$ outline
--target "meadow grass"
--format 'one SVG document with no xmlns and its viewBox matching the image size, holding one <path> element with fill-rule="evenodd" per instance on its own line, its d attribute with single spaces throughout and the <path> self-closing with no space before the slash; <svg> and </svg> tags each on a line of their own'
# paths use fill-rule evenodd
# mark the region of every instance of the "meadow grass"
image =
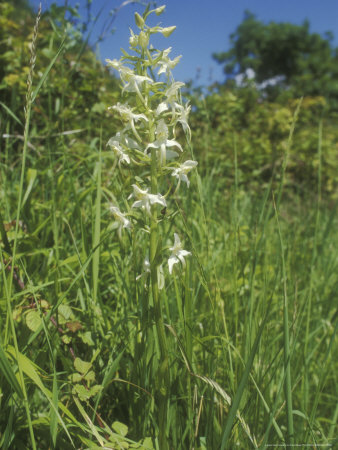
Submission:
<svg viewBox="0 0 338 450">
<path fill-rule="evenodd" d="M 116 202 L 127 207 L 131 184 L 145 175 L 142 166 L 137 173 L 124 168 L 123 176 L 104 138 L 105 130 L 88 129 L 80 139 L 87 143 L 80 152 L 74 144 L 74 134 L 67 135 L 67 122 L 58 136 L 47 138 L 33 149 L 27 145 L 38 136 L 30 108 L 40 89 L 28 90 L 23 148 L 8 140 L 1 140 L 1 213 L 0 356 L 1 448 L 128 448 L 187 449 L 264 448 L 268 445 L 310 444 L 334 447 L 337 434 L 337 268 L 338 220 L 336 208 L 321 197 L 321 163 L 318 167 L 317 190 L 306 195 L 285 188 L 288 175 L 288 153 L 292 147 L 292 133 L 298 117 L 295 113 L 279 184 L 271 183 L 253 192 L 239 181 L 241 154 L 234 141 L 234 185 L 225 192 L 220 163 L 208 162 L 208 155 L 196 155 L 199 162 L 198 170 L 191 176 L 191 186 L 171 191 L 172 199 L 166 210 L 151 218 L 151 241 L 145 237 L 144 223 L 135 215 L 136 226 L 119 234 L 108 207 Z M 175 275 L 166 279 L 165 289 L 156 292 L 157 274 L 155 270 L 135 281 L 143 272 L 144 254 L 156 259 L 159 236 L 164 250 L 171 246 L 174 231 L 185 237 L 185 245 L 192 253 L 181 276 Z M 8 108 L 1 110 L 1 132 L 8 131 L 14 119 Z M 321 137 L 326 125 L 318 124 L 318 157 L 321 162 Z M 58 61 L 56 54 L 42 79 L 48 91 L 48 72 Z M 207 145 L 212 129 L 206 126 L 204 138 Z M 187 150 L 193 158 L 194 139 Z M 45 125 L 54 118 L 51 110 Z M 157 191 L 155 176 L 152 191 Z"/>
</svg>

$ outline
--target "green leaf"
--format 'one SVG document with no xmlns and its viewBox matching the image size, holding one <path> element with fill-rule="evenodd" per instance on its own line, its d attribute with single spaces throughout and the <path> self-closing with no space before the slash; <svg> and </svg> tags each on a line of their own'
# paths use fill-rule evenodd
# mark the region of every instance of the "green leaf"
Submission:
<svg viewBox="0 0 338 450">
<path fill-rule="evenodd" d="M 33 187 L 33 185 L 37 176 L 37 170 L 35 169 L 28 168 L 27 173 L 26 171 L 26 176 L 28 184 L 24 197 L 22 201 L 22 206 L 24 205 L 28 198 Z"/>
<path fill-rule="evenodd" d="M 74 361 L 74 366 L 77 371 L 82 374 L 86 374 L 90 369 L 92 367 L 92 363 L 83 361 L 78 357 L 76 357 Z"/>
<path fill-rule="evenodd" d="M 61 339 L 62 339 L 62 342 L 67 345 L 71 342 L 72 339 L 71 336 L 70 336 L 66 334 L 64 334 Z"/>
<path fill-rule="evenodd" d="M 86 381 L 90 382 L 95 381 L 95 372 L 91 370 L 84 376 L 86 377 L 84 377 Z"/>
<path fill-rule="evenodd" d="M 23 126 L 22 122 L 20 120 L 6 105 L 2 102 L 0 102 L 0 104 L 12 118 L 16 121 L 22 126 Z"/>
<path fill-rule="evenodd" d="M 58 313 L 63 317 L 60 318 L 62 323 L 64 323 L 64 321 L 68 321 L 68 319 L 70 319 L 72 315 L 72 310 L 69 306 L 65 304 L 61 304 L 58 309 Z M 62 320 L 63 319 L 65 320 Z"/>
<path fill-rule="evenodd" d="M 94 346 L 94 342 L 92 338 L 91 332 L 89 331 L 87 331 L 83 333 L 79 333 L 79 337 L 80 337 L 84 344 L 86 344 L 90 346 Z"/>
<path fill-rule="evenodd" d="M 87 388 L 81 384 L 75 384 L 72 390 L 73 394 L 77 395 L 81 401 L 85 401 L 89 399 L 92 395 L 91 395 L 89 390 L 85 389 Z"/>
<path fill-rule="evenodd" d="M 29 311 L 26 315 L 26 324 L 29 329 L 34 332 L 38 329 L 42 322 L 39 311 L 38 311 L 34 309 L 34 310 Z"/>
<path fill-rule="evenodd" d="M 8 359 L 1 345 L 0 346 L 0 371 L 4 376 L 12 388 L 18 395 L 22 400 L 23 398 L 23 394 L 20 386 L 14 372 Z"/>
<path fill-rule="evenodd" d="M 112 425 L 112 429 L 122 436 L 124 437 L 127 435 L 128 431 L 128 427 L 124 424 L 118 421 L 115 421 Z"/>
</svg>

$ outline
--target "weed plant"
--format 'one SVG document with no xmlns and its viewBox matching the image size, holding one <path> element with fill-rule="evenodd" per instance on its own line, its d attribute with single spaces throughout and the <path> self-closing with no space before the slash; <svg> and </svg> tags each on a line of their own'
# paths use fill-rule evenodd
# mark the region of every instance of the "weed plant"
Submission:
<svg viewBox="0 0 338 450">
<path fill-rule="evenodd" d="M 325 121 L 318 124 L 316 190 L 306 195 L 288 189 L 288 169 L 301 102 L 292 117 L 282 163 L 271 179 L 254 192 L 242 183 L 239 169 L 243 155 L 235 138 L 232 147 L 232 185 L 225 191 L 222 156 L 209 158 L 202 145 L 212 153 L 213 125 L 206 120 L 194 143 L 194 128 L 189 129 L 189 106 L 179 93 L 184 84 L 173 80 L 171 72 L 180 57 L 169 58 L 169 49 L 157 50 L 150 46 L 152 34 L 161 33 L 168 40 L 175 27 L 162 27 L 155 22 L 163 7 L 135 16 L 137 32 L 131 32 L 130 49 L 107 63 L 119 73 L 122 93 L 111 92 L 113 130 L 106 146 L 106 129 L 91 130 L 82 136 L 67 128 L 67 120 L 60 120 L 62 130 L 41 141 L 35 125 L 36 103 L 44 91 L 52 103 L 53 89 L 48 80 L 55 67 L 62 69 L 62 59 L 69 50 L 62 42 L 39 77 L 34 71 L 35 59 L 39 59 L 38 19 L 33 33 L 22 146 L 7 138 L 1 138 L 0 171 L 0 270 L 0 447 L 6 449 L 44 448 L 243 449 L 296 445 L 335 447 L 337 432 L 337 269 L 338 220 L 334 200 L 327 202 L 323 194 L 322 137 L 325 133 Z M 26 102 L 18 96 L 1 110 L 1 137 L 22 122 L 14 111 Z M 54 108 L 46 110 L 45 129 L 52 128 Z M 59 104 L 59 116 L 69 107 L 65 96 Z M 89 110 L 86 124 L 98 113 Z M 207 105 L 197 113 L 208 117 Z M 193 149 L 199 148 L 196 166 Z"/>
</svg>

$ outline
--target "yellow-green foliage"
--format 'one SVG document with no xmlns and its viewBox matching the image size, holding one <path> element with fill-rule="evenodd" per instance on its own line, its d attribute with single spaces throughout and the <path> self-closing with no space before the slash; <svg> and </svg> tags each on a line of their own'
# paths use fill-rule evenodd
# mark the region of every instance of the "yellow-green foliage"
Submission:
<svg viewBox="0 0 338 450">
<path fill-rule="evenodd" d="M 98 131 L 101 127 L 109 129 L 109 135 L 114 129 L 111 123 L 111 114 L 107 112 L 107 107 L 114 103 L 118 96 L 117 81 L 109 73 L 107 69 L 103 66 L 89 46 L 83 40 L 81 34 L 72 28 L 69 23 L 63 21 L 65 9 L 60 7 L 43 13 L 40 23 L 37 44 L 36 66 L 33 85 L 37 85 L 59 48 L 65 36 L 64 49 L 59 56 L 58 60 L 48 75 L 48 83 L 44 84 L 33 106 L 34 122 L 33 134 L 41 136 L 69 130 L 79 129 L 94 130 L 96 137 Z M 3 2 L 0 6 L 0 100 L 8 106 L 22 122 L 24 117 L 23 102 L 26 92 L 27 75 L 29 70 L 30 50 L 29 50 L 35 19 L 34 15 L 28 7 L 21 10 L 10 2 Z M 10 132 L 21 132 L 20 128 L 17 123 L 13 121 Z"/>
<path fill-rule="evenodd" d="M 269 182 L 273 174 L 278 181 L 287 146 L 290 129 L 299 99 L 294 99 L 282 104 L 262 101 L 254 88 L 243 88 L 241 89 L 225 89 L 207 96 L 203 101 L 197 100 L 197 110 L 194 116 L 194 141 L 196 151 L 207 159 L 212 165 L 216 165 L 219 176 L 228 178 L 228 184 L 232 184 L 234 173 L 234 149 L 236 146 L 237 153 L 240 183 L 247 184 L 253 187 L 260 187 L 263 182 Z M 326 111 L 326 103 L 324 97 L 307 97 L 303 99 L 288 157 L 288 174 L 286 183 L 294 189 L 316 192 L 319 159 L 318 154 L 318 133 L 320 121 L 323 121 L 322 155 L 321 170 L 323 191 L 334 197 L 337 195 L 338 170 L 337 159 L 337 130 L 334 123 L 335 118 Z"/>
</svg>

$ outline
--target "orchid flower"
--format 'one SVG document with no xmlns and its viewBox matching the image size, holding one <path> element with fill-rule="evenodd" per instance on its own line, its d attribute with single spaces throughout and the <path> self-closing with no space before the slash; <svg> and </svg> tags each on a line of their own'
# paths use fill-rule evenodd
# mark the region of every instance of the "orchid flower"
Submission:
<svg viewBox="0 0 338 450">
<path fill-rule="evenodd" d="M 186 84 L 182 82 L 173 82 L 164 93 L 165 99 L 165 101 L 160 103 L 157 108 L 156 112 L 156 116 L 167 110 L 168 110 L 170 107 L 174 114 L 175 112 L 177 107 L 180 106 L 177 102 L 178 100 L 178 93 L 181 88 Z"/>
<path fill-rule="evenodd" d="M 168 58 L 168 54 L 170 53 L 172 48 L 170 47 L 162 52 L 162 56 L 158 63 L 160 67 L 158 71 L 158 75 L 159 75 L 165 72 L 168 77 L 170 76 L 170 72 L 178 63 L 182 56 L 181 55 L 171 60 Z"/>
<path fill-rule="evenodd" d="M 169 133 L 168 128 L 163 119 L 160 119 L 157 125 L 156 131 L 156 135 L 157 139 L 152 143 L 148 144 L 145 150 L 145 154 L 149 148 L 154 148 L 160 150 L 160 165 L 164 165 L 166 161 L 167 147 L 177 147 L 182 153 L 183 151 L 181 146 L 177 141 L 168 139 Z"/>
<path fill-rule="evenodd" d="M 118 163 L 121 165 L 121 163 L 125 162 L 128 164 L 130 164 L 130 160 L 129 156 L 123 149 L 120 145 L 119 141 L 115 140 L 113 139 L 115 138 L 111 138 L 108 142 L 107 145 L 109 145 L 113 151 L 118 157 L 119 159 Z"/>
<path fill-rule="evenodd" d="M 152 84 L 153 80 L 146 76 L 137 75 L 129 68 L 123 65 L 121 61 L 114 59 L 115 60 L 106 59 L 107 64 L 112 67 L 119 72 L 122 83 L 123 82 L 124 86 L 122 90 L 122 94 L 124 91 L 131 92 L 136 92 L 141 99 L 143 103 L 145 102 L 143 97 L 140 91 L 140 86 L 145 82 Z"/>
<path fill-rule="evenodd" d="M 121 237 L 122 229 L 127 228 L 131 228 L 131 223 L 119 209 L 118 207 L 114 206 L 110 206 L 110 210 L 113 215 L 115 219 L 118 223 L 118 233 L 120 239 Z"/>
<path fill-rule="evenodd" d="M 119 158 L 119 165 L 124 162 L 130 165 L 130 156 L 126 153 L 125 149 L 139 149 L 139 146 L 137 142 L 129 137 L 122 131 L 121 132 L 117 132 L 115 136 L 111 137 L 107 143 L 107 144 Z"/>
<path fill-rule="evenodd" d="M 144 190 L 140 188 L 135 184 L 132 185 L 134 192 L 128 198 L 134 197 L 136 200 L 131 207 L 136 208 L 140 207 L 145 210 L 148 215 L 151 216 L 151 205 L 155 204 L 159 204 L 165 207 L 167 206 L 165 199 L 161 194 L 152 194 L 148 193 L 148 189 Z"/>
<path fill-rule="evenodd" d="M 130 126 L 136 138 L 140 141 L 141 141 L 141 139 L 135 127 L 135 122 L 136 122 L 141 119 L 147 122 L 148 122 L 148 118 L 143 114 L 135 114 L 133 113 L 131 108 L 130 108 L 126 105 L 120 103 L 116 103 L 118 104 L 108 108 L 108 109 L 112 109 L 117 111 L 120 115 L 122 120 L 129 123 Z"/>
<path fill-rule="evenodd" d="M 188 180 L 187 173 L 189 172 L 195 167 L 199 164 L 195 161 L 189 160 L 187 160 L 177 168 L 172 169 L 173 171 L 172 176 L 174 176 L 179 180 L 179 184 L 182 180 L 183 181 L 187 184 L 188 188 L 190 184 L 189 178 Z"/>
<path fill-rule="evenodd" d="M 176 119 L 176 124 L 179 123 L 182 125 L 183 130 L 187 135 L 188 133 L 189 141 L 191 141 L 191 130 L 188 124 L 188 116 L 191 110 L 191 104 L 190 106 L 188 102 L 183 106 L 179 104 L 176 103 L 176 107 L 179 113 L 178 117 Z M 174 133 L 175 131 L 175 126 L 174 128 Z"/>
<path fill-rule="evenodd" d="M 181 263 L 184 269 L 186 265 L 186 264 L 184 257 L 191 255 L 191 252 L 182 249 L 182 244 L 179 237 L 177 233 L 174 233 L 174 243 L 173 247 L 170 248 L 171 254 L 168 260 L 169 272 L 171 274 L 172 274 L 173 266 L 178 263 L 181 262 Z"/>
</svg>

